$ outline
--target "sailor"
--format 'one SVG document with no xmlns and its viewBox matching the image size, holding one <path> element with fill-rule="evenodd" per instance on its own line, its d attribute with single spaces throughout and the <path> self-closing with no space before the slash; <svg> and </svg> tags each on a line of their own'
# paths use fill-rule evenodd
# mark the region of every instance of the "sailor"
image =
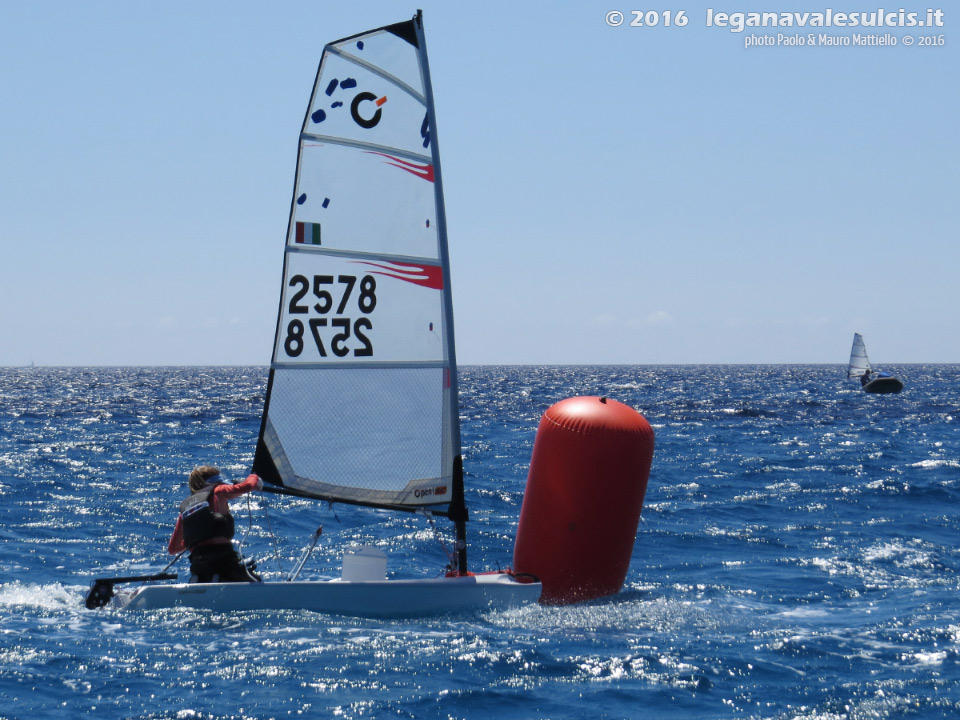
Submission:
<svg viewBox="0 0 960 720">
<path fill-rule="evenodd" d="M 866 386 L 870 381 L 870 370 L 866 369 L 861 377 L 861 385 Z"/>
<path fill-rule="evenodd" d="M 212 582 L 257 582 L 262 579 L 245 565 L 241 556 L 233 549 L 234 520 L 229 510 L 228 501 L 251 491 L 263 489 L 263 481 L 254 473 L 238 484 L 226 484 L 217 467 L 201 466 L 194 469 L 189 476 L 189 487 L 191 494 L 180 506 L 180 513 L 168 547 L 169 554 L 177 554 L 190 549 L 191 582 L 203 583 Z"/>
</svg>

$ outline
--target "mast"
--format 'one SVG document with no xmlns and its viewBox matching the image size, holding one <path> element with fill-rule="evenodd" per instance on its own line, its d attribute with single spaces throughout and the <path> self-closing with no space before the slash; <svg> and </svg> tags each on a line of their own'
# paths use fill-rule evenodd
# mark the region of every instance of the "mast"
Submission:
<svg viewBox="0 0 960 720">
<path fill-rule="evenodd" d="M 466 526 L 468 513 L 465 502 L 459 420 L 458 383 L 458 374 L 454 340 L 455 337 L 447 230 L 435 109 L 425 36 L 422 19 L 422 10 L 418 9 L 414 22 L 418 44 L 423 60 L 421 67 L 425 92 L 434 178 L 434 190 L 436 199 L 439 254 L 443 271 L 445 299 L 444 306 L 446 332 L 445 363 L 449 369 L 448 412 L 450 416 L 449 427 L 451 431 L 450 446 L 453 450 L 452 497 L 447 514 L 455 526 L 457 570 L 464 575 L 467 571 Z"/>
</svg>

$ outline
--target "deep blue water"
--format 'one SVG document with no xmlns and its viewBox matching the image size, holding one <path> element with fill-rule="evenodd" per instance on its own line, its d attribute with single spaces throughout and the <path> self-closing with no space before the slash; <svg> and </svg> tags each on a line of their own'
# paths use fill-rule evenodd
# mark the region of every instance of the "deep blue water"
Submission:
<svg viewBox="0 0 960 720">
<path fill-rule="evenodd" d="M 299 612 L 87 611 L 81 604 L 92 577 L 159 570 L 167 563 L 166 544 L 192 466 L 217 463 L 237 479 L 250 467 L 267 375 L 263 368 L 0 368 L 0 717 L 212 718 L 781 718 L 785 719 L 950 718 L 960 717 L 960 400 L 960 365 L 914 365 L 897 368 L 907 387 L 897 396 L 867 396 L 836 366 L 464 367 L 461 406 L 468 490 L 471 566 L 486 569 L 509 564 L 530 454 L 540 416 L 553 402 L 575 395 L 606 395 L 638 408 L 656 430 L 656 447 L 645 507 L 625 588 L 617 597 L 570 607 L 529 607 L 507 613 L 413 621 L 372 621 Z M 268 579 L 289 571 L 319 523 L 325 532 L 305 576 L 335 575 L 343 546 L 363 540 L 385 548 L 396 575 L 437 574 L 446 560 L 425 519 L 262 495 L 233 503 L 246 553 L 256 555 Z"/>
</svg>

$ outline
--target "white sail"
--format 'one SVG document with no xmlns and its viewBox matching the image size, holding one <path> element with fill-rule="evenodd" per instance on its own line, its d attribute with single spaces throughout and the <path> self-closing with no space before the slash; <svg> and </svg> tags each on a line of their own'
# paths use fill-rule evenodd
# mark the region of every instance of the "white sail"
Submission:
<svg viewBox="0 0 960 720">
<path fill-rule="evenodd" d="M 300 136 L 297 170 L 284 254 L 283 284 L 266 401 L 253 470 L 266 481 L 315 498 L 386 507 L 415 507 L 449 504 L 458 497 L 460 442 L 451 296 L 441 178 L 430 77 L 420 16 L 412 20 L 336 41 L 325 47 Z"/>
<path fill-rule="evenodd" d="M 848 378 L 859 377 L 872 370 L 866 351 L 862 337 L 859 333 L 855 333 L 848 366 Z"/>
</svg>

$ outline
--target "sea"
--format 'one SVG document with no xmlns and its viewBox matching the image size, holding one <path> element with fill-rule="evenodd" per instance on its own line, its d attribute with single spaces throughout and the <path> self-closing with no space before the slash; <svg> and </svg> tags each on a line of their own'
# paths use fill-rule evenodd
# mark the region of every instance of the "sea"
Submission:
<svg viewBox="0 0 960 720">
<path fill-rule="evenodd" d="M 490 366 L 461 368 L 461 423 L 467 486 L 469 557 L 475 571 L 509 566 L 537 425 L 550 405 L 572 396 L 607 396 L 636 408 L 655 429 L 656 443 L 645 503 L 624 587 L 617 595 L 577 604 L 408 620 L 372 620 L 299 611 L 87 610 L 83 601 L 93 578 L 160 572 L 171 560 L 165 549 L 193 466 L 217 464 L 235 481 L 249 473 L 264 400 L 266 367 L 0 368 L 0 718 L 119 718 L 197 720 L 312 718 L 560 719 L 565 718 L 715 718 L 827 720 L 960 718 L 960 365 L 913 365 L 893 367 L 906 384 L 900 395 L 865 395 L 840 365 Z M 337 577 L 344 547 L 370 543 L 387 551 L 390 577 L 440 575 L 452 540 L 449 522 L 422 517 L 255 493 L 232 502 L 238 542 L 268 581 L 287 577 L 320 525 L 324 530 L 301 578 Z M 169 570 L 186 576 L 186 558 Z"/>
</svg>

